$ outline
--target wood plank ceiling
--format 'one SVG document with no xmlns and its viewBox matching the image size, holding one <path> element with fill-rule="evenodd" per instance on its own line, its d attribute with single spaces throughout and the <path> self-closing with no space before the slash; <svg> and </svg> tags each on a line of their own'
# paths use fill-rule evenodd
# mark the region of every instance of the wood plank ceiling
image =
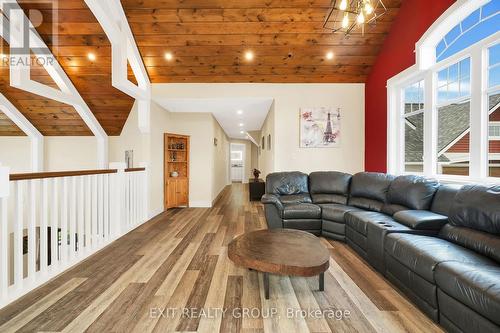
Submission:
<svg viewBox="0 0 500 333">
<path fill-rule="evenodd" d="M 356 34 L 345 40 L 342 34 L 333 34 L 322 27 L 331 0 L 240 0 L 236 1 L 216 0 L 122 0 L 129 22 L 153 83 L 186 82 L 365 82 L 366 78 L 400 6 L 401 0 L 383 0 L 389 10 L 376 26 L 363 36 Z M 246 61 L 243 56 L 248 49 L 256 55 L 253 61 Z M 173 60 L 168 62 L 165 58 L 165 52 L 173 53 Z M 326 54 L 330 51 L 335 54 L 334 60 L 326 60 Z"/>
<path fill-rule="evenodd" d="M 101 27 L 92 13 L 83 0 L 52 0 L 57 6 L 57 47 L 55 47 L 52 26 L 54 19 L 50 5 L 47 1 L 35 2 L 19 2 L 23 9 L 27 12 L 34 9 L 41 11 L 44 22 L 37 29 L 44 40 L 56 56 L 61 65 L 89 107 L 108 135 L 119 135 L 131 110 L 134 100 L 112 86 L 111 81 L 111 50 L 110 43 Z M 7 66 L 1 66 L 0 92 L 4 94 L 44 136 L 50 136 L 93 135 L 72 106 L 67 105 L 40 97 L 9 86 L 9 72 Z M 32 69 L 32 78 L 37 81 L 55 86 L 43 68 Z M 2 126 L 0 130 L 0 135 L 9 135 L 14 128 Z M 87 58 L 89 53 L 96 54 L 96 60 L 92 61 Z"/>
<path fill-rule="evenodd" d="M 321 82 L 364 82 L 398 11 L 402 0 L 384 0 L 389 11 L 376 26 L 363 36 L 356 34 L 347 39 L 341 34 L 333 34 L 321 27 L 331 0 L 121 0 L 152 83 L 183 82 L 275 82 L 280 83 Z M 53 18 L 46 2 L 20 2 L 25 11 L 36 9 L 42 11 L 44 22 L 37 29 L 54 54 L 108 135 L 119 135 L 128 116 L 134 100 L 111 86 L 111 48 L 105 33 L 83 0 L 50 0 L 58 5 L 57 35 L 57 48 L 53 47 L 52 23 Z M 0 66 L 0 90 L 33 124 L 44 135 L 93 135 L 72 107 L 10 87 L 8 66 Z M 22 134 L 16 127 L 0 117 L 0 135 Z M 32 69 L 32 76 L 35 80 L 53 85 L 50 78 L 42 68 Z M 256 55 L 254 61 L 246 61 L 243 56 L 248 49 Z M 168 52 L 173 53 L 173 60 L 167 61 L 164 56 Z M 335 53 L 334 59 L 326 60 L 326 52 Z M 95 53 L 96 61 L 88 60 L 87 53 Z"/>
</svg>

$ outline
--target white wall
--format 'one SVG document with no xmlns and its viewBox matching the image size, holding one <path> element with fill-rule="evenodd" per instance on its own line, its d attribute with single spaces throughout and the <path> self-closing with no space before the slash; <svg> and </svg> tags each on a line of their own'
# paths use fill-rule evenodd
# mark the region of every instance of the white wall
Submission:
<svg viewBox="0 0 500 333">
<path fill-rule="evenodd" d="M 273 171 L 298 170 L 305 172 L 320 170 L 336 170 L 354 173 L 364 170 L 364 84 L 234 84 L 153 84 L 153 97 L 192 98 L 257 97 L 274 99 L 274 114 L 268 121 L 274 128 L 272 147 L 269 158 L 264 158 L 265 165 L 258 163 L 264 174 Z M 337 148 L 299 148 L 299 108 L 304 107 L 315 107 L 322 106 L 340 107 L 342 111 L 341 147 Z"/>
<path fill-rule="evenodd" d="M 213 173 L 212 196 L 212 205 L 215 200 L 223 189 L 229 184 L 229 140 L 227 136 L 220 125 L 214 117 L 213 118 L 214 138 L 218 139 L 217 140 L 217 146 L 213 145 L 213 153 L 214 167 L 212 171 Z"/>
<path fill-rule="evenodd" d="M 97 155 L 97 138 L 84 136 L 76 137 L 44 137 L 44 170 L 49 171 L 65 171 L 76 170 L 97 169 L 98 162 Z"/>
<path fill-rule="evenodd" d="M 10 173 L 22 173 L 31 172 L 31 140 L 27 136 L 19 137 L 0 137 L 0 163 L 4 166 L 10 167 Z"/>
<path fill-rule="evenodd" d="M 58 136 L 56 137 L 44 137 L 44 171 L 63 171 L 74 170 L 97 169 L 97 141 L 94 137 L 78 136 Z M 11 168 L 11 173 L 16 173 L 31 172 L 31 146 L 29 137 L 0 137 L 0 163 Z"/>
</svg>

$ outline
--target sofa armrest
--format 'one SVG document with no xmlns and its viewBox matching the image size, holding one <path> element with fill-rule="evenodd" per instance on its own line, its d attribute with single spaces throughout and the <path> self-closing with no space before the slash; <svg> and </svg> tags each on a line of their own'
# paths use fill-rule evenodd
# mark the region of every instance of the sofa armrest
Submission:
<svg viewBox="0 0 500 333">
<path fill-rule="evenodd" d="M 273 194 L 264 194 L 261 199 L 261 202 L 264 204 L 271 204 L 275 205 L 277 209 L 281 212 L 284 208 L 283 204 L 280 200 L 278 196 Z"/>
<path fill-rule="evenodd" d="M 437 214 L 430 211 L 422 210 L 406 210 L 404 211 L 400 211 L 393 215 L 394 220 L 410 228 L 417 230 L 440 230 L 448 221 L 448 217 L 443 215 Z"/>
</svg>

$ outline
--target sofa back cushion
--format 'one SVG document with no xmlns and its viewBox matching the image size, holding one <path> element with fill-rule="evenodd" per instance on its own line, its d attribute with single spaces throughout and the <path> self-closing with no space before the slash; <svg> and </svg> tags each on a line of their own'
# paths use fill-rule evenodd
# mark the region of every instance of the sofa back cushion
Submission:
<svg viewBox="0 0 500 333">
<path fill-rule="evenodd" d="M 403 210 L 427 210 L 430 208 L 432 201 L 434 195 L 439 186 L 439 182 L 434 179 L 429 179 L 424 177 L 412 175 L 405 175 L 397 177 L 391 182 L 387 196 L 387 204 L 383 207 L 382 211 L 387 214 L 392 215 Z"/>
<path fill-rule="evenodd" d="M 476 230 L 496 235 L 500 235 L 500 186 L 466 185 L 459 190 L 452 205 L 449 217 L 449 223 L 454 226 L 470 228 Z"/>
<path fill-rule="evenodd" d="M 380 212 L 387 199 L 387 193 L 394 176 L 381 173 L 363 172 L 355 174 L 352 178 L 350 196 L 348 202 L 349 205 L 368 210 Z"/>
<path fill-rule="evenodd" d="M 307 174 L 300 172 L 280 172 L 269 174 L 266 178 L 266 194 L 285 195 L 293 195 L 307 193 L 309 192 L 308 187 L 308 178 Z"/>
<path fill-rule="evenodd" d="M 339 172 L 314 172 L 309 175 L 309 189 L 313 202 L 319 204 L 334 203 L 346 205 L 349 193 L 349 188 L 352 176 L 350 174 Z"/>
<path fill-rule="evenodd" d="M 450 184 L 444 185 L 442 183 L 439 187 L 434 196 L 431 207 L 431 211 L 438 214 L 449 216 L 452 204 L 454 203 L 455 197 L 458 192 L 462 186 L 460 185 L 448 185 Z"/>
<path fill-rule="evenodd" d="M 446 224 L 440 231 L 439 236 L 442 238 L 481 254 L 500 263 L 500 236 L 480 231 L 465 227 L 454 226 L 450 224 Z"/>
</svg>

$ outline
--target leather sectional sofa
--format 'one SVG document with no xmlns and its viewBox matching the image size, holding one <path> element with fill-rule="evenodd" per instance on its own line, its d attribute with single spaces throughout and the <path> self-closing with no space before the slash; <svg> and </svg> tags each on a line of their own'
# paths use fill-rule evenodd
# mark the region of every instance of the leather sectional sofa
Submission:
<svg viewBox="0 0 500 333">
<path fill-rule="evenodd" d="M 462 187 L 440 184 L 435 180 L 409 175 L 397 177 L 379 173 L 360 173 L 353 175 L 337 172 L 315 172 L 308 175 L 298 172 L 284 172 L 267 175 L 266 193 L 262 198 L 269 228 L 294 228 L 346 242 L 363 258 L 376 269 L 382 273 L 430 317 L 451 332 L 500 332 L 500 186 L 467 185 Z"/>
</svg>

